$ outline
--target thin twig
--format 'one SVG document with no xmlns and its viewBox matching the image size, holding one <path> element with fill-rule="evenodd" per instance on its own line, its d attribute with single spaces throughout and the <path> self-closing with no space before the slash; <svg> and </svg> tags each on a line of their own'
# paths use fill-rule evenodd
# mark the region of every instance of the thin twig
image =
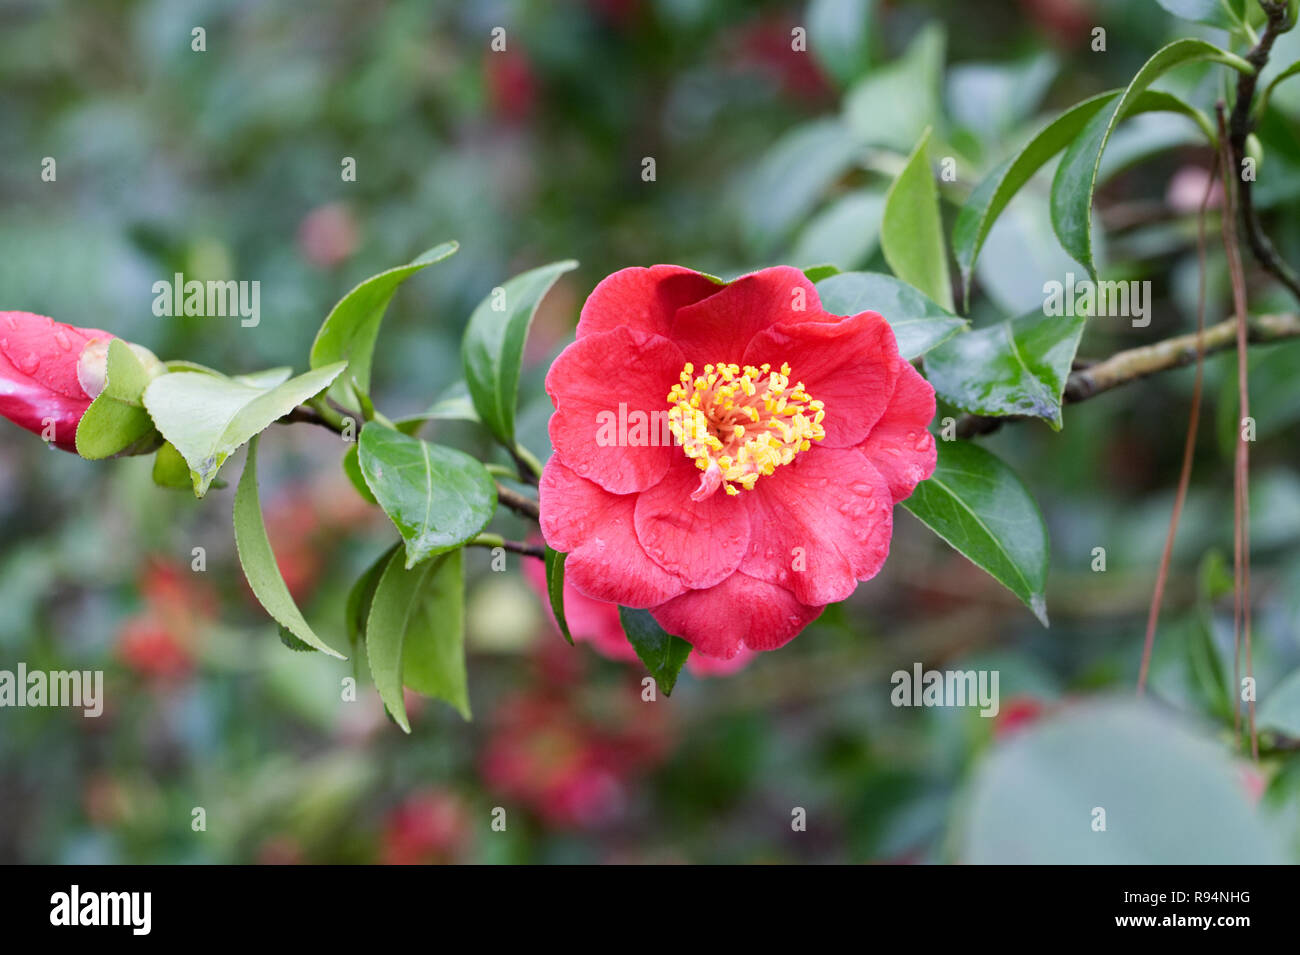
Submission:
<svg viewBox="0 0 1300 955">
<path fill-rule="evenodd" d="M 1228 127 L 1228 140 L 1231 146 L 1231 167 L 1238 172 L 1246 155 L 1246 141 L 1256 125 L 1252 110 L 1258 80 L 1269 59 L 1275 39 L 1295 26 L 1288 20 L 1288 2 L 1260 1 L 1268 22 L 1258 42 L 1244 58 L 1256 68 L 1254 73 L 1238 73 L 1236 97 Z M 1264 232 L 1253 203 L 1252 180 L 1234 176 L 1238 180 L 1239 206 L 1244 231 L 1253 254 L 1262 267 L 1288 288 L 1296 298 L 1300 300 L 1300 278 L 1280 257 L 1268 236 Z"/>
<path fill-rule="evenodd" d="M 1157 373 L 1185 366 L 1197 360 L 1199 335 L 1193 333 L 1172 337 L 1153 344 L 1126 350 L 1071 372 L 1064 390 L 1063 403 L 1076 403 Z M 1300 337 L 1300 315 L 1289 313 L 1248 317 L 1245 334 L 1248 342 L 1259 344 Z M 968 414 L 958 420 L 956 431 L 957 437 L 968 438 L 991 433 L 1006 422 L 1025 420 L 1023 416 L 996 417 Z M 1235 318 L 1208 327 L 1202 335 L 1204 355 L 1208 355 L 1236 346 L 1238 326 Z"/>
<path fill-rule="evenodd" d="M 1249 532 L 1249 447 L 1245 437 L 1245 422 L 1249 415 L 1248 361 L 1244 323 L 1248 308 L 1244 271 L 1237 236 L 1235 211 L 1238 195 L 1239 174 L 1236 169 L 1228 166 L 1233 157 L 1229 146 L 1221 144 L 1225 167 L 1223 171 L 1225 213 L 1222 222 L 1222 230 L 1233 295 L 1234 309 L 1239 323 L 1236 338 L 1238 367 L 1239 430 L 1234 463 L 1234 644 L 1238 661 L 1243 632 L 1247 659 L 1247 677 L 1253 682 L 1253 665 L 1249 573 L 1250 555 Z M 1252 757 L 1258 762 L 1258 739 L 1256 730 L 1253 692 L 1248 707 Z M 1223 103 L 1218 103 L 1217 109 L 1221 142 L 1226 130 Z M 1233 719 L 1239 741 L 1239 715 Z M 1233 693 L 1240 700 L 1240 683 Z M 1240 711 L 1238 702 L 1233 711 Z"/>
<path fill-rule="evenodd" d="M 1189 486 L 1199 423 L 1202 394 L 1206 300 L 1206 213 L 1220 163 L 1220 157 L 1216 152 L 1198 214 L 1198 261 L 1199 269 L 1195 380 L 1177 492 L 1149 610 L 1137 689 L 1138 697 L 1144 694 L 1159 616 L 1172 559 L 1173 546 Z"/>
<path fill-rule="evenodd" d="M 488 548 L 501 548 L 507 551 L 540 559 L 545 559 L 545 550 L 543 546 L 531 544 L 505 539 L 499 535 L 484 533 L 469 541 L 467 545 Z"/>
<path fill-rule="evenodd" d="M 281 424 L 300 423 L 308 423 L 323 427 L 336 433 L 342 433 L 342 428 L 328 420 L 315 409 L 305 405 L 299 405 L 278 420 Z"/>
<path fill-rule="evenodd" d="M 539 507 L 537 502 L 498 483 L 497 487 L 498 501 L 512 510 L 535 521 L 539 519 Z"/>
</svg>

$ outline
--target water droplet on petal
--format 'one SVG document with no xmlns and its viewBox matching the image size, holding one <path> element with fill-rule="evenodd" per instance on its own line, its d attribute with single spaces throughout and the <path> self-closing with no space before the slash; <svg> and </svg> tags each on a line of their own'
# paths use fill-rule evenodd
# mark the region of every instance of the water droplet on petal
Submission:
<svg viewBox="0 0 1300 955">
<path fill-rule="evenodd" d="M 54 337 L 55 342 L 65 351 L 71 350 L 71 344 L 65 331 L 60 329 L 55 332 Z"/>
<path fill-rule="evenodd" d="M 34 374 L 40 366 L 40 360 L 38 355 L 34 353 L 28 353 L 25 357 L 15 358 L 13 363 L 23 374 L 30 375 Z"/>
</svg>

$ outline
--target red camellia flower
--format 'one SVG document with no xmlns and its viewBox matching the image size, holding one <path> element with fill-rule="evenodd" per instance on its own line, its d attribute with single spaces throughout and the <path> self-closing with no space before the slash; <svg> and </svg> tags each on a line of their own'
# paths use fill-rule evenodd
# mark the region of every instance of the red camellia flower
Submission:
<svg viewBox="0 0 1300 955">
<path fill-rule="evenodd" d="M 410 865 L 457 862 L 464 852 L 472 825 L 468 810 L 458 796 L 440 789 L 430 788 L 412 795 L 389 813 L 385 820 L 382 843 L 382 862 L 387 865 Z"/>
<path fill-rule="evenodd" d="M 20 311 L 0 311 L 0 415 L 26 429 L 44 437 L 63 450 L 75 451 L 75 434 L 82 415 L 104 387 L 108 343 L 114 336 L 97 329 L 85 329 L 55 322 L 48 317 Z"/>
<path fill-rule="evenodd" d="M 591 598 L 649 610 L 660 624 L 707 656 L 731 659 L 743 648 L 770 651 L 788 642 L 828 604 L 843 600 L 881 568 L 889 552 L 893 506 L 932 473 L 937 458 L 933 437 L 926 429 L 935 412 L 934 390 L 899 353 L 892 330 L 874 311 L 845 317 L 828 314 L 804 273 L 789 267 L 768 268 L 725 284 L 679 266 L 623 269 L 601 281 L 583 306 L 575 340 L 554 362 L 545 383 L 556 409 L 548 427 L 554 450 L 540 481 L 541 528 L 548 545 L 567 554 L 566 579 Z"/>
</svg>

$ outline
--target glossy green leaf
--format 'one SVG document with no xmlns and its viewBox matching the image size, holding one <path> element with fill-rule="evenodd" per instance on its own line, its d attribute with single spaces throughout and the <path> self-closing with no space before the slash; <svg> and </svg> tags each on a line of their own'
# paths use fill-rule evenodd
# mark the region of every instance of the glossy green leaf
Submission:
<svg viewBox="0 0 1300 955">
<path fill-rule="evenodd" d="M 1259 729 L 1278 733 L 1290 739 L 1300 740 L 1300 670 L 1295 670 L 1265 697 L 1256 714 L 1256 724 Z"/>
<path fill-rule="evenodd" d="M 1119 91 L 1111 91 L 1093 97 L 1073 106 L 1042 129 L 1016 156 L 1000 165 L 975 188 L 958 215 L 953 227 L 953 248 L 964 288 L 968 290 L 974 265 L 984 241 L 997 218 L 1012 198 L 1044 164 L 1073 141 L 1089 120 L 1117 96 Z"/>
<path fill-rule="evenodd" d="M 692 651 L 691 645 L 682 638 L 667 634 L 659 625 L 648 610 L 619 607 L 620 619 L 626 636 L 633 646 L 638 656 L 655 680 L 657 686 L 666 696 L 671 695 L 680 671 Z"/>
<path fill-rule="evenodd" d="M 1067 149 L 1053 180 L 1051 202 L 1053 227 L 1066 250 L 1096 278 L 1091 245 L 1091 213 L 1101 159 L 1111 135 L 1120 121 L 1133 112 L 1132 108 L 1150 85 L 1171 69 L 1197 61 L 1242 62 L 1212 44 L 1199 39 L 1180 39 L 1162 48 L 1143 65 L 1125 90 L 1114 102 L 1092 116 Z M 1161 94 L 1169 109 L 1174 108 L 1196 118 L 1197 112 L 1173 96 Z M 1208 124 L 1202 116 L 1199 121 L 1208 130 Z"/>
<path fill-rule="evenodd" d="M 155 425 L 144 407 L 142 396 L 150 382 L 164 372 L 160 363 L 148 368 L 127 343 L 114 337 L 108 344 L 105 371 L 105 387 L 86 410 L 76 429 L 75 442 L 78 455 L 88 459 L 100 459 L 155 444 Z"/>
<path fill-rule="evenodd" d="M 564 566 L 566 555 L 546 546 L 545 551 L 545 563 L 547 591 L 551 609 L 557 624 L 566 641 L 572 646 L 574 642 L 568 626 L 564 608 Z"/>
<path fill-rule="evenodd" d="M 809 50 L 828 74 L 842 86 L 847 86 L 866 73 L 871 65 L 871 42 L 876 0 L 811 0 L 806 17 Z"/>
<path fill-rule="evenodd" d="M 497 439 L 508 446 L 515 445 L 515 419 L 520 367 L 528 330 L 539 303 L 561 275 L 577 267 L 577 261 L 567 260 L 540 267 L 517 275 L 489 294 L 476 308 L 471 316 L 462 344 L 462 356 L 467 386 L 480 420 Z"/>
<path fill-rule="evenodd" d="M 373 351 L 382 319 L 395 292 L 402 283 L 428 266 L 445 260 L 457 251 L 459 245 L 455 241 L 443 243 L 425 251 L 408 264 L 379 273 L 358 284 L 338 302 L 324 320 L 311 348 L 310 365 L 314 369 L 346 360 L 348 371 L 341 381 L 352 382 L 363 392 L 369 392 Z"/>
<path fill-rule="evenodd" d="M 202 498 L 225 460 L 243 444 L 308 399 L 325 390 L 346 365 L 338 362 L 283 382 L 279 370 L 240 378 L 225 378 L 197 372 L 175 372 L 157 377 L 144 392 L 143 401 L 160 432 L 175 448 L 188 464 L 195 494 Z"/>
<path fill-rule="evenodd" d="M 1224 29 L 1241 29 L 1242 19 L 1240 11 L 1234 8 L 1228 0 L 1156 0 L 1159 5 L 1174 15 L 1184 19 Z"/>
<path fill-rule="evenodd" d="M 852 167 L 857 147 L 847 128 L 837 119 L 819 119 L 795 127 L 782 135 L 767 150 L 742 184 L 739 197 L 741 221 L 745 243 L 755 254 L 766 255 L 775 251 L 814 209 L 829 187 Z"/>
<path fill-rule="evenodd" d="M 844 101 L 844 116 L 855 140 L 862 145 L 881 146 L 903 153 L 910 151 L 925 129 L 939 119 L 940 89 L 945 50 L 945 35 L 942 26 L 932 22 L 921 30 L 901 57 L 891 63 L 874 68 L 850 90 Z"/>
<path fill-rule="evenodd" d="M 266 532 L 259 500 L 256 470 L 257 438 L 250 441 L 244 471 L 236 490 L 233 510 L 235 539 L 239 560 L 251 590 L 268 613 L 277 623 L 306 644 L 329 655 L 343 659 L 343 655 L 326 644 L 316 635 L 297 607 L 280 572 Z"/>
<path fill-rule="evenodd" d="M 938 463 L 932 477 L 920 483 L 903 506 L 970 561 L 1002 583 L 1033 611 L 1043 625 L 1048 626 L 1045 593 L 1049 556 L 1047 530 L 1034 499 L 1015 473 L 994 455 L 970 442 L 938 441 Z"/>
<path fill-rule="evenodd" d="M 823 308 L 836 315 L 854 315 L 867 310 L 878 312 L 887 320 L 895 334 L 901 356 L 908 361 L 919 357 L 967 327 L 968 323 L 933 302 L 910 285 L 886 274 L 865 272 L 846 272 L 817 282 L 816 286 Z"/>
<path fill-rule="evenodd" d="M 886 197 L 881 230 L 881 245 L 885 258 L 896 277 L 915 287 L 950 313 L 953 308 L 952 290 L 938 198 L 929 156 L 930 131 L 926 130 L 907 164 L 892 184 Z"/>
<path fill-rule="evenodd" d="M 998 217 L 1021 188 L 1049 161 L 1078 138 L 1091 121 L 1119 96 L 1121 91 L 1113 90 L 1086 99 L 1067 110 L 1041 130 L 1014 156 L 1001 164 L 976 186 L 959 213 L 953 227 L 953 249 L 968 301 L 971 276 L 981 248 Z M 1192 116 L 1201 125 L 1209 122 L 1175 97 L 1164 92 L 1145 91 L 1134 99 L 1125 115 L 1130 116 L 1159 110 L 1177 112 Z"/>
<path fill-rule="evenodd" d="M 374 592 L 365 628 L 367 655 L 374 683 L 390 714 L 404 731 L 411 732 L 403 697 L 403 686 L 452 704 L 467 721 L 470 717 L 464 650 L 463 550 L 456 549 L 412 568 L 404 568 L 400 553 L 394 553 L 385 566 Z"/>
<path fill-rule="evenodd" d="M 1045 419 L 1056 431 L 1062 427 L 1061 399 L 1087 319 L 1081 316 L 1057 316 L 1033 312 L 1021 317 L 955 336 L 926 354 L 926 374 L 939 396 L 965 411 L 993 416 L 1031 416 Z"/>
<path fill-rule="evenodd" d="M 405 541 L 406 567 L 410 568 L 436 554 L 458 547 L 478 534 L 494 514 L 497 500 L 495 483 L 479 461 L 457 450 L 437 445 L 403 434 L 374 421 L 363 426 L 358 444 L 360 468 L 367 486 Z"/>
<path fill-rule="evenodd" d="M 959 842 L 960 862 L 971 864 L 1266 864 L 1283 862 L 1284 835 L 1250 803 L 1240 764 L 1224 745 L 1179 720 L 1171 711 L 1129 700 L 1102 699 L 1076 705 L 1021 730 L 996 749 L 975 770 Z M 1105 812 L 1105 830 L 1094 829 L 1098 807 Z"/>
</svg>

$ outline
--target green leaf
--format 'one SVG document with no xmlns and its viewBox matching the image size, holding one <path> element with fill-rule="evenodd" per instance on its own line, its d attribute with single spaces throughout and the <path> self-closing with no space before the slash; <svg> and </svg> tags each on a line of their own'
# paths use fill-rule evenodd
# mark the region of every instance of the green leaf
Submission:
<svg viewBox="0 0 1300 955">
<path fill-rule="evenodd" d="M 844 98 L 844 115 L 849 128 L 859 145 L 882 146 L 904 154 L 911 149 L 926 128 L 934 123 L 939 117 L 940 89 L 945 49 L 945 33 L 939 24 L 932 22 L 921 30 L 902 56 L 889 64 L 872 69 Z"/>
<path fill-rule="evenodd" d="M 739 213 L 747 246 L 756 254 L 765 255 L 774 252 L 812 211 L 828 188 L 852 167 L 857 147 L 844 124 L 836 119 L 819 119 L 797 126 L 781 135 L 763 155 L 741 185 Z"/>
<path fill-rule="evenodd" d="M 937 193 L 928 152 L 930 132 L 926 129 L 905 167 L 892 184 L 887 195 L 881 229 L 881 246 L 890 268 L 899 279 L 914 286 L 950 313 L 953 308 L 952 291 Z"/>
<path fill-rule="evenodd" d="M 1091 212 L 1101 159 L 1112 133 L 1121 120 L 1130 115 L 1139 98 L 1155 80 L 1173 68 L 1197 61 L 1231 62 L 1235 65 L 1243 62 L 1211 44 L 1199 39 L 1180 39 L 1162 48 L 1143 65 L 1125 90 L 1112 104 L 1093 115 L 1067 149 L 1053 180 L 1051 202 L 1053 227 L 1066 250 L 1096 278 L 1091 245 Z M 1215 138 L 1203 116 L 1170 94 L 1161 94 L 1165 107 L 1184 112 L 1198 121 L 1212 142 Z"/>
<path fill-rule="evenodd" d="M 1089 120 L 1118 95 L 1118 91 L 1110 91 L 1076 104 L 1044 128 L 1013 158 L 1000 165 L 975 188 L 958 215 L 953 227 L 953 245 L 963 284 L 969 300 L 970 279 L 979 250 L 997 218 L 1016 193 L 1049 160 L 1073 141 Z"/>
<path fill-rule="evenodd" d="M 993 416 L 1031 416 L 1045 419 L 1055 431 L 1062 427 L 1061 404 L 1062 396 L 1087 319 L 1081 316 L 1066 317 L 1035 312 L 953 337 L 926 355 L 926 374 L 939 396 L 965 411 Z"/>
<path fill-rule="evenodd" d="M 938 441 L 938 463 L 932 477 L 922 482 L 902 505 L 966 558 L 1003 584 L 1032 610 L 1044 626 L 1048 626 L 1045 592 L 1049 555 L 1047 531 L 1035 501 L 1018 477 L 1004 463 L 983 448 L 967 442 Z"/>
<path fill-rule="evenodd" d="M 1174 15 L 1184 19 L 1228 30 L 1241 29 L 1243 24 L 1239 11 L 1233 9 L 1227 0 L 1156 0 L 1159 5 Z"/>
<path fill-rule="evenodd" d="M 878 312 L 888 321 L 895 334 L 901 356 L 910 361 L 922 355 L 967 327 L 968 323 L 933 302 L 910 285 L 886 274 L 865 272 L 846 272 L 817 282 L 816 286 L 823 308 L 834 314 L 853 315 L 869 310 Z"/>
<path fill-rule="evenodd" d="M 566 554 L 558 552 L 547 546 L 545 550 L 545 565 L 547 590 L 552 613 L 561 632 L 567 642 L 573 646 L 574 641 L 569 629 L 565 615 L 563 586 L 564 580 L 564 566 Z"/>
<path fill-rule="evenodd" d="M 152 477 L 155 484 L 161 487 L 192 491 L 193 487 L 188 465 L 178 451 L 169 442 L 165 442 L 157 451 L 152 470 Z"/>
<path fill-rule="evenodd" d="M 842 269 L 854 269 L 865 265 L 878 246 L 885 199 L 883 193 L 873 188 L 850 192 L 837 199 L 825 210 L 812 219 L 800 234 L 789 260 L 799 264 L 832 263 Z"/>
<path fill-rule="evenodd" d="M 250 440 L 244 471 L 235 493 L 233 516 L 236 547 L 241 566 L 252 591 L 266 611 L 278 624 L 304 643 L 331 656 L 344 659 L 343 655 L 326 644 L 316 635 L 297 607 L 281 575 L 265 529 L 258 494 L 256 471 L 257 439 Z"/>
<path fill-rule="evenodd" d="M 681 668 L 691 653 L 691 645 L 679 637 L 667 634 L 659 625 L 648 610 L 619 607 L 619 613 L 624 632 L 659 688 L 667 696 L 671 695 Z"/>
<path fill-rule="evenodd" d="M 497 501 L 495 483 L 481 463 L 458 450 L 432 444 L 371 421 L 363 427 L 358 444 L 360 468 L 366 484 L 405 541 L 406 565 L 408 569 L 436 554 L 458 547 L 478 534 L 494 514 Z"/>
<path fill-rule="evenodd" d="M 341 361 L 283 382 L 280 369 L 235 379 L 194 372 L 175 372 L 157 377 L 144 392 L 143 402 L 162 434 L 187 462 L 196 497 L 204 496 L 224 461 L 246 442 L 305 401 L 326 389 L 346 365 Z"/>
<path fill-rule="evenodd" d="M 288 629 L 283 626 L 278 626 L 278 636 L 282 644 L 288 649 L 295 652 L 313 652 L 314 648 L 292 634 Z"/>
<path fill-rule="evenodd" d="M 565 260 L 537 268 L 513 277 L 483 300 L 473 312 L 463 339 L 462 354 L 466 382 L 479 418 L 497 439 L 508 446 L 514 446 L 515 419 L 519 376 L 525 340 L 533 317 L 540 302 L 559 277 L 577 266 L 574 260 Z"/>
<path fill-rule="evenodd" d="M 841 86 L 847 86 L 867 72 L 871 64 L 870 49 L 876 0 L 811 0 L 806 17 L 809 48 L 820 64 Z"/>
<path fill-rule="evenodd" d="M 836 266 L 831 264 L 822 264 L 805 267 L 802 270 L 805 276 L 809 281 L 815 284 L 824 279 L 840 273 L 840 269 Z"/>
<path fill-rule="evenodd" d="M 1016 194 L 1047 162 L 1077 139 L 1090 122 L 1120 95 L 1120 91 L 1112 90 L 1084 100 L 1067 110 L 1041 130 L 1012 158 L 999 165 L 974 189 L 959 213 L 953 227 L 953 247 L 967 301 L 974 267 L 981 248 L 998 217 Z M 1146 90 L 1133 101 L 1126 116 L 1161 110 L 1190 114 L 1191 108 L 1169 94 Z M 1192 116 L 1200 123 L 1209 124 L 1203 117 Z"/>
<path fill-rule="evenodd" d="M 314 370 L 343 360 L 347 360 L 348 374 L 341 380 L 354 383 L 363 392 L 369 392 L 373 351 L 382 319 L 397 288 L 406 280 L 430 265 L 443 261 L 458 251 L 458 242 L 443 243 L 427 250 L 406 265 L 391 269 L 368 278 L 355 287 L 338 302 L 324 320 L 311 348 L 310 365 Z"/>
<path fill-rule="evenodd" d="M 1168 711 L 1133 701 L 1111 699 L 1079 704 L 1017 732 L 979 764 L 972 781 L 960 841 L 960 862 L 971 864 L 1169 864 L 1282 863 L 1285 840 L 1270 821 L 1250 804 L 1240 766 L 1220 743 L 1192 731 Z M 1093 830 L 1096 807 L 1106 810 L 1105 831 Z"/>
<path fill-rule="evenodd" d="M 164 372 L 161 363 L 149 369 L 126 342 L 113 337 L 108 343 L 105 371 L 105 387 L 83 414 L 76 431 L 75 442 L 78 455 L 88 459 L 103 459 L 119 453 L 147 447 L 156 443 L 154 424 L 143 404 L 142 396 L 149 383 Z"/>
<path fill-rule="evenodd" d="M 403 697 L 403 686 L 452 704 L 467 721 L 470 717 L 464 652 L 463 573 L 463 550 L 456 549 L 411 569 L 403 567 L 401 555 L 395 552 L 387 562 L 375 590 L 365 628 L 368 659 L 374 683 L 388 711 L 405 732 L 411 732 Z"/>
<path fill-rule="evenodd" d="M 379 581 L 389 561 L 401 546 L 400 542 L 386 549 L 354 583 L 348 595 L 345 607 L 345 627 L 350 645 L 355 646 L 357 642 L 365 638 L 365 630 L 373 600 Z"/>
<path fill-rule="evenodd" d="M 358 445 L 354 443 L 349 446 L 342 459 L 342 465 L 344 472 L 361 497 L 369 503 L 374 504 L 378 503 L 377 499 L 366 483 L 360 466 L 359 459 Z"/>
<path fill-rule="evenodd" d="M 1295 670 L 1263 700 L 1256 717 L 1257 728 L 1272 731 L 1292 739 L 1300 740 L 1300 670 Z"/>
</svg>

